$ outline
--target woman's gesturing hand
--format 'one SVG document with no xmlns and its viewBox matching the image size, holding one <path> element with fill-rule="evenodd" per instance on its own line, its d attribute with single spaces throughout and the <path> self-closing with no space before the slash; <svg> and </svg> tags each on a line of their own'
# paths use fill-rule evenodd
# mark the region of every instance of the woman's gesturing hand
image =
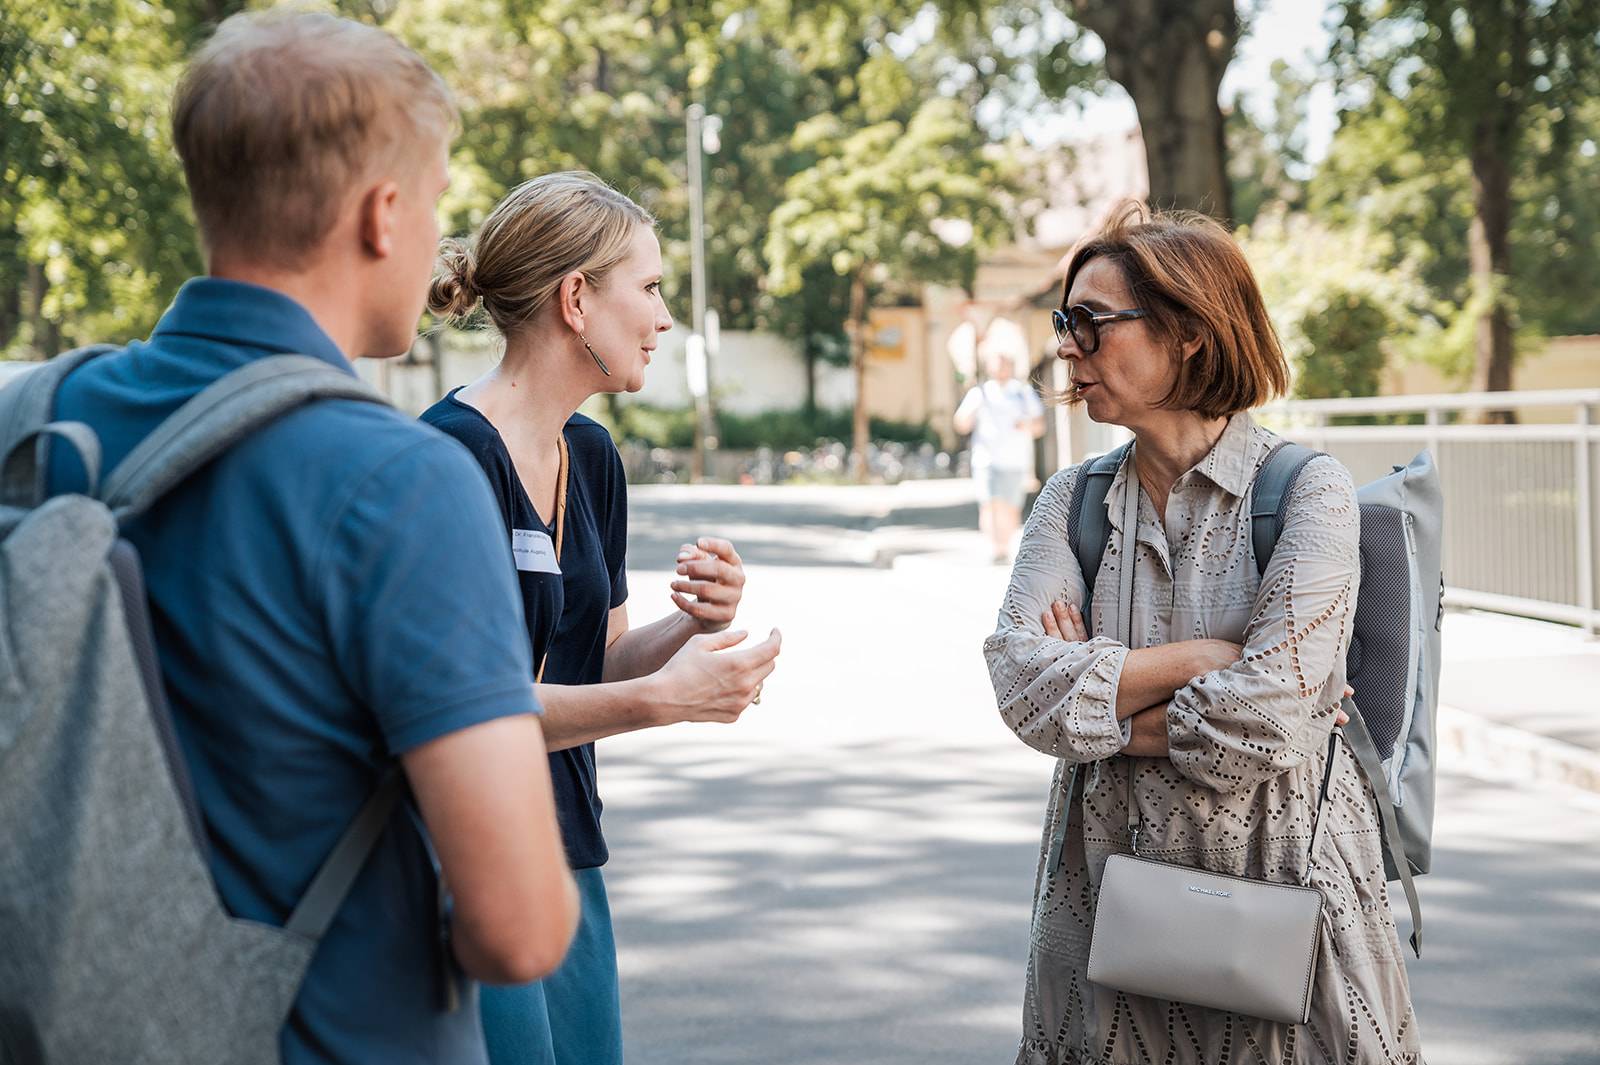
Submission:
<svg viewBox="0 0 1600 1065">
<path fill-rule="evenodd" d="M 656 701 L 663 707 L 668 722 L 699 721 L 734 722 L 751 703 L 759 699 L 763 681 L 773 672 L 781 645 L 781 634 L 775 628 L 766 640 L 756 645 L 732 650 L 748 636 L 742 631 L 695 635 L 654 675 Z"/>
<path fill-rule="evenodd" d="M 678 553 L 676 571 L 682 579 L 671 582 L 672 600 L 679 610 L 692 619 L 701 633 L 719 632 L 728 628 L 735 616 L 745 582 L 745 573 L 741 559 L 729 541 L 712 537 L 700 537 L 695 544 L 684 544 Z"/>
</svg>

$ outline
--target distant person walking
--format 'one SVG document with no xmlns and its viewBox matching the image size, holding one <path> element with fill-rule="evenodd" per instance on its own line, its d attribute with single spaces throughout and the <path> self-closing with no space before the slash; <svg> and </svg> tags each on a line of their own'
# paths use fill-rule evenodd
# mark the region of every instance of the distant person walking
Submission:
<svg viewBox="0 0 1600 1065">
<path fill-rule="evenodd" d="M 473 244 L 447 242 L 429 302 L 435 313 L 459 320 L 481 307 L 506 344 L 503 360 L 477 381 L 451 391 L 422 418 L 462 442 L 487 474 L 501 511 L 493 533 L 511 545 L 546 722 L 550 768 L 566 850 L 583 898 L 583 919 L 565 965 L 540 983 L 486 990 L 481 1004 L 492 1065 L 619 1065 L 623 1059 L 616 954 L 602 867 L 608 861 L 597 783 L 595 740 L 629 731 L 687 721 L 734 722 L 760 695 L 762 682 L 773 670 L 781 639 L 775 630 L 763 643 L 736 649 L 746 634 L 728 631 L 742 596 L 746 573 L 731 542 L 709 536 L 680 548 L 670 595 L 677 611 L 651 624 L 630 628 L 626 569 L 627 499 L 623 463 L 606 429 L 576 409 L 594 394 L 638 391 L 659 336 L 673 324 L 660 293 L 663 266 L 652 217 L 629 199 L 589 174 L 557 172 L 516 187 L 490 214 Z M 485 556 L 502 566 L 508 561 L 502 545 Z"/>
<path fill-rule="evenodd" d="M 161 498 L 122 530 L 142 558 L 161 676 L 202 822 L 210 875 L 230 915 L 282 927 L 353 819 L 398 762 L 409 786 L 316 950 L 280 1036 L 285 1065 L 472 1065 L 486 1060 L 471 980 L 526 982 L 557 966 L 577 924 L 577 893 L 564 865 L 521 612 L 492 496 L 479 469 L 455 442 L 382 404 L 331 398 L 297 408 L 232 447 Z M 189 400 L 233 371 L 294 352 L 353 377 L 352 359 L 401 355 L 413 344 L 437 243 L 436 202 L 445 189 L 453 106 L 444 86 L 423 60 L 380 29 L 328 15 L 290 10 L 236 15 L 224 21 L 184 74 L 173 107 L 174 136 L 202 237 L 208 275 L 185 283 L 149 338 L 91 360 L 60 385 L 55 417 L 91 425 L 110 471 Z M 98 1001 L 62 1002 L 93 1024 L 127 1023 Z M 54 470 L 54 489 L 84 491 L 84 472 L 64 463 Z"/>
<path fill-rule="evenodd" d="M 972 434 L 971 461 L 980 507 L 980 527 L 988 539 L 992 558 L 996 563 L 1008 562 L 1028 488 L 1035 481 L 1034 441 L 1045 433 L 1044 408 L 1039 396 L 1028 384 L 1015 378 L 1018 359 L 1026 359 L 1027 347 L 1021 328 L 1006 318 L 991 321 L 978 348 L 987 380 L 969 390 L 953 417 L 957 432 Z"/>
</svg>

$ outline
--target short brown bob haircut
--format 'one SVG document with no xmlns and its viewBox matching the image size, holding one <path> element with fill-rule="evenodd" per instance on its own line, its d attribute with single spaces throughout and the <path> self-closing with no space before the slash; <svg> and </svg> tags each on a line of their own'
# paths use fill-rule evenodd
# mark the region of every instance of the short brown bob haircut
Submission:
<svg viewBox="0 0 1600 1065">
<path fill-rule="evenodd" d="M 331 15 L 289 7 L 231 15 L 199 50 L 180 81 L 173 104 L 173 130 L 206 253 L 239 252 L 284 268 L 299 267 L 327 236 L 358 182 L 424 162 L 427 152 L 453 131 L 457 113 L 447 88 L 421 57 L 382 29 Z"/>
<path fill-rule="evenodd" d="M 1145 323 L 1159 339 L 1171 344 L 1178 373 L 1172 389 L 1157 405 L 1165 409 L 1190 410 L 1209 418 L 1226 417 L 1261 405 L 1286 392 L 1290 371 L 1250 266 L 1236 241 L 1219 223 L 1205 215 L 1190 211 L 1151 212 L 1142 202 L 1130 201 L 1119 206 L 1101 230 L 1085 238 L 1071 254 L 1063 288 L 1063 310 L 1078 272 L 1093 259 L 1109 259 L 1117 266 L 1128 288 L 1133 306 L 1146 309 Z M 1202 344 L 1191 358 L 1179 361 L 1178 346 L 1198 336 Z"/>
</svg>

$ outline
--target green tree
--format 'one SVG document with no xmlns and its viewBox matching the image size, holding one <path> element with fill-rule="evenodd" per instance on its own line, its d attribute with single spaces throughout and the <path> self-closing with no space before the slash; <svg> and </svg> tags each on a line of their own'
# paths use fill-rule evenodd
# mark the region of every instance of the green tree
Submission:
<svg viewBox="0 0 1600 1065">
<path fill-rule="evenodd" d="M 1225 117 L 1218 100 L 1218 88 L 1241 35 L 1248 28 L 1234 0 L 1012 0 L 996 5 L 973 0 L 938 0 L 948 38 L 959 43 L 966 66 L 958 83 L 1017 114 L 1037 111 L 1048 102 L 1081 100 L 1102 90 L 1109 79 L 1124 88 L 1136 107 L 1145 149 L 1152 205 L 1200 210 L 1229 222 L 1233 214 Z"/>
<path fill-rule="evenodd" d="M 457 90 L 464 119 L 452 162 L 454 181 L 445 205 L 448 229 L 461 232 L 473 230 L 504 190 L 536 174 L 567 168 L 590 169 L 641 201 L 660 219 L 669 305 L 688 305 L 689 263 L 685 109 L 694 100 L 722 119 L 722 151 L 706 159 L 707 276 L 709 293 L 726 329 L 770 329 L 800 338 L 808 360 L 826 359 L 840 337 L 846 293 L 836 279 L 819 277 L 802 295 L 779 298 L 768 289 L 763 251 L 772 212 L 782 201 L 786 181 L 810 161 L 791 146 L 792 133 L 802 120 L 855 96 L 854 79 L 839 73 L 866 53 L 859 18 L 836 18 L 842 5 L 790 10 L 787 5 L 666 5 L 630 0 L 597 17 L 591 4 L 562 0 L 476 7 L 467 12 L 448 0 L 405 0 L 385 25 L 421 49 Z"/>
<path fill-rule="evenodd" d="M 1477 323 L 1474 387 L 1483 391 L 1511 388 L 1514 357 L 1513 230 L 1517 214 L 1516 175 L 1534 164 L 1532 129 L 1549 126 L 1540 166 L 1561 166 L 1574 146 L 1576 115 L 1597 89 L 1596 60 L 1600 58 L 1600 4 L 1586 0 L 1347 0 L 1339 6 L 1341 23 L 1334 51 L 1346 87 L 1366 92 L 1381 108 L 1385 97 L 1398 98 L 1408 110 L 1427 112 L 1432 121 L 1411 125 L 1412 143 L 1426 155 L 1467 161 L 1472 209 L 1467 234 L 1471 302 Z"/>
<path fill-rule="evenodd" d="M 1294 209 L 1304 204 L 1306 178 L 1312 169 L 1306 158 L 1305 127 L 1310 82 L 1281 59 L 1272 63 L 1270 87 L 1259 95 L 1265 96 L 1264 119 L 1255 117 L 1252 99 L 1240 97 L 1225 117 L 1228 146 L 1227 169 L 1231 188 L 1234 222 L 1248 226 L 1266 209 L 1276 206 Z"/>
<path fill-rule="evenodd" d="M 785 201 L 773 214 L 766 247 L 775 292 L 798 292 L 808 269 L 824 264 L 850 283 L 849 333 L 856 382 L 852 466 L 856 478 L 864 480 L 869 427 L 866 391 L 867 320 L 873 296 L 891 285 L 912 282 L 937 282 L 971 287 L 980 251 L 1012 233 L 1006 198 L 1013 179 L 1003 152 L 987 144 L 968 111 L 955 99 L 928 99 L 905 118 L 893 117 L 911 102 L 903 98 L 895 108 L 869 96 L 852 126 L 836 114 L 822 114 L 802 124 L 794 136 L 795 148 L 813 154 L 815 162 L 788 181 Z"/>
<path fill-rule="evenodd" d="M 1240 241 L 1260 282 L 1267 305 L 1293 370 L 1293 395 L 1304 399 L 1377 395 L 1386 365 L 1421 359 L 1448 367 L 1465 343 L 1454 324 L 1460 319 L 1455 306 L 1439 299 L 1423 278 L 1417 259 L 1400 252 L 1394 235 L 1360 221 L 1335 226 L 1303 212 L 1291 212 L 1278 204 L 1239 232 Z"/>
<path fill-rule="evenodd" d="M 1072 15 L 1105 42 L 1105 69 L 1128 93 L 1137 108 L 1146 153 L 1152 205 L 1200 210 L 1226 221 L 1233 218 L 1232 191 L 1227 175 L 1227 149 L 1224 118 L 1218 100 L 1218 90 L 1242 31 L 1235 0 L 1071 0 Z"/>
<path fill-rule="evenodd" d="M 197 268 L 198 257 L 181 176 L 168 139 L 167 105 L 183 50 L 173 12 L 135 0 L 85 0 L 72 6 L 0 0 L 0 170 L 4 175 L 4 194 L 0 196 L 0 349 L 9 355 L 52 355 L 65 346 L 92 340 L 116 340 L 146 332 L 179 283 Z"/>
<path fill-rule="evenodd" d="M 1328 155 L 1307 183 L 1306 209 L 1329 226 L 1384 234 L 1385 265 L 1407 264 L 1442 304 L 1450 305 L 1448 339 L 1431 360 L 1452 377 L 1469 384 L 1476 364 L 1476 326 L 1486 303 L 1474 294 L 1469 253 L 1474 204 L 1470 161 L 1438 147 L 1436 135 L 1445 105 L 1434 91 L 1418 86 L 1403 96 L 1384 92 L 1344 111 Z M 1600 204 L 1590 191 L 1600 186 L 1600 157 L 1594 146 L 1600 135 L 1600 101 L 1591 101 L 1566 114 L 1567 129 L 1560 135 L 1549 112 L 1533 110 L 1524 131 L 1530 160 L 1512 176 L 1511 275 L 1504 294 L 1519 348 L 1527 348 L 1542 335 L 1600 332 L 1600 306 L 1592 297 L 1600 282 Z M 1558 135 L 1572 137 L 1573 151 L 1546 151 Z"/>
</svg>

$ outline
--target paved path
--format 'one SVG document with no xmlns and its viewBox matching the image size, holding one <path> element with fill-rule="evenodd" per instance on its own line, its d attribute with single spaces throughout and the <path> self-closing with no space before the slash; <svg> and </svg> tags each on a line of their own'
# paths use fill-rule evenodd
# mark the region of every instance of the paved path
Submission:
<svg viewBox="0 0 1600 1065">
<path fill-rule="evenodd" d="M 752 564 L 744 623 L 759 636 L 775 623 L 785 630 L 785 651 L 762 704 L 735 726 L 683 726 L 606 741 L 600 758 L 631 1065 L 971 1064 L 1012 1060 L 1019 1019 L 1029 900 L 1050 762 L 1017 742 L 997 720 L 978 648 L 992 624 L 1005 572 L 932 553 L 919 563 L 875 568 L 884 536 L 870 530 L 894 506 L 883 490 L 778 490 L 750 493 L 680 488 L 633 495 L 632 615 L 641 622 L 669 609 L 664 564 L 692 531 L 734 530 Z M 1410 969 L 1429 1060 L 1435 1065 L 1597 1065 L 1600 1054 L 1600 796 L 1492 778 L 1493 765 L 1474 765 L 1470 774 L 1448 765 L 1441 784 L 1435 872 L 1421 882 L 1428 933 L 1426 957 Z M 960 538 L 932 519 L 923 531 L 947 552 Z"/>
</svg>

